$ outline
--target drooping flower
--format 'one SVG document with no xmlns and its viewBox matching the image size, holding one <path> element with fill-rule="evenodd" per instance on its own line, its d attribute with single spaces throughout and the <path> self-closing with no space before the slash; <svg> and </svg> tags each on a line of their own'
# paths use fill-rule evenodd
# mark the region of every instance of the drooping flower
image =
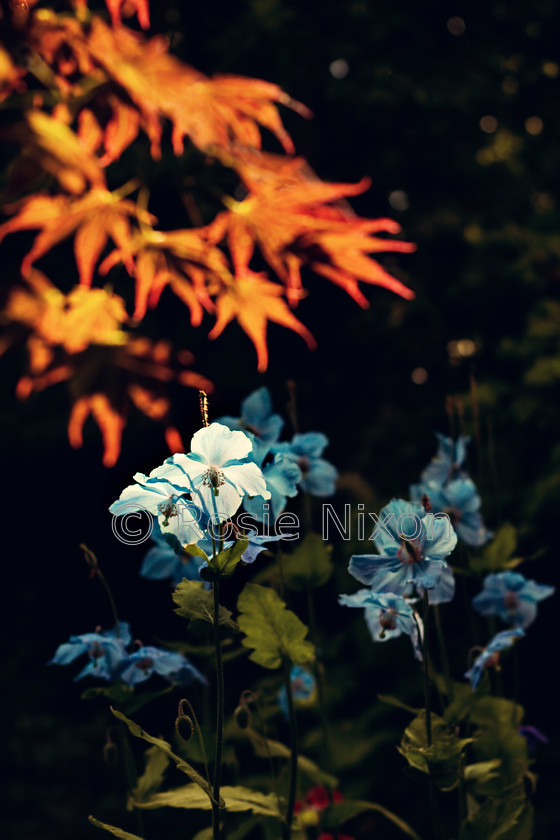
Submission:
<svg viewBox="0 0 560 840">
<path fill-rule="evenodd" d="M 422 661 L 421 640 L 418 627 L 422 627 L 421 620 L 414 612 L 409 602 L 399 595 L 379 593 L 368 589 L 363 589 L 351 595 L 339 595 L 339 603 L 344 606 L 364 608 L 366 621 L 373 641 L 386 641 L 399 636 L 403 633 L 410 636 L 416 658 Z"/>
<path fill-rule="evenodd" d="M 307 670 L 299 665 L 294 665 L 290 672 L 290 679 L 293 698 L 295 702 L 311 702 L 314 700 L 316 691 L 316 681 L 313 675 Z M 286 718 L 289 719 L 289 713 L 286 686 L 282 686 L 278 694 L 278 702 Z"/>
<path fill-rule="evenodd" d="M 57 649 L 54 656 L 47 664 L 67 665 L 84 654 L 88 655 L 89 661 L 82 670 L 73 680 L 76 681 L 88 676 L 93 676 L 109 681 L 115 678 L 116 672 L 121 664 L 126 658 L 126 646 L 132 641 L 128 623 L 120 621 L 118 627 L 118 634 L 116 627 L 109 631 L 102 631 L 100 627 L 94 632 L 70 637 L 69 642 L 61 644 Z"/>
<path fill-rule="evenodd" d="M 269 443 L 277 442 L 284 424 L 284 420 L 280 415 L 273 413 L 272 399 L 269 390 L 265 387 L 261 387 L 250 394 L 241 404 L 241 416 L 237 418 L 229 416 L 219 418 L 219 422 L 231 429 L 251 432 L 263 441 Z"/>
<path fill-rule="evenodd" d="M 447 564 L 445 560 L 457 544 L 457 537 L 448 520 L 427 515 L 425 509 L 420 505 L 395 499 L 382 509 L 377 527 L 372 536 L 376 546 L 381 553 L 377 555 L 352 555 L 348 571 L 360 582 L 370 586 L 375 593 L 408 594 L 410 583 L 429 591 L 437 585 Z"/>
<path fill-rule="evenodd" d="M 411 499 L 416 502 L 421 502 L 423 498 L 428 497 L 430 508 L 433 513 L 445 513 L 450 519 L 459 539 L 471 546 L 482 546 L 492 537 L 492 533 L 485 528 L 480 511 L 481 500 L 474 483 L 468 476 L 454 479 L 441 487 L 436 481 L 429 481 L 414 485 L 410 489 Z"/>
<path fill-rule="evenodd" d="M 170 579 L 174 585 L 184 579 L 191 580 L 200 580 L 200 570 L 202 566 L 206 565 L 204 560 L 199 556 L 192 555 L 183 549 L 183 544 L 177 540 L 177 551 L 173 548 L 165 538 L 157 525 L 152 532 L 151 537 L 155 544 L 145 555 L 140 571 L 140 575 L 146 578 L 156 580 Z M 204 549 L 202 540 L 198 543 Z"/>
<path fill-rule="evenodd" d="M 191 452 L 175 454 L 162 466 L 153 471 L 153 475 L 176 486 L 183 486 L 191 495 L 192 500 L 217 522 L 229 519 L 238 509 L 244 496 L 262 496 L 265 500 L 270 498 L 262 472 L 254 462 L 248 460 L 253 448 L 252 440 L 242 431 L 233 431 L 222 424 L 215 422 L 195 432 L 191 441 Z"/>
<path fill-rule="evenodd" d="M 164 650 L 151 646 L 143 646 L 127 656 L 120 666 L 118 673 L 119 679 L 129 685 L 134 686 L 148 679 L 155 673 L 166 678 L 172 682 L 186 686 L 194 680 L 206 684 L 206 679 L 191 662 L 178 652 Z"/>
<path fill-rule="evenodd" d="M 477 687 L 481 679 L 484 668 L 493 667 L 498 666 L 501 651 L 505 650 L 513 645 L 517 638 L 525 636 L 524 631 L 520 626 L 512 629 L 500 632 L 494 636 L 488 645 L 477 658 L 472 666 L 464 675 L 471 683 L 473 690 Z"/>
<path fill-rule="evenodd" d="M 293 457 L 302 473 L 301 488 L 310 494 L 319 497 L 326 497 L 334 494 L 338 472 L 332 464 L 321 457 L 324 450 L 329 443 L 328 439 L 324 434 L 317 432 L 309 432 L 301 434 L 295 434 L 290 443 L 280 443 L 273 450 Z"/>
<path fill-rule="evenodd" d="M 288 497 L 295 497 L 298 492 L 298 486 L 302 481 L 302 473 L 294 458 L 290 455 L 282 452 L 277 452 L 273 460 L 264 466 L 263 475 L 270 495 L 268 501 L 263 503 L 260 497 L 244 498 L 244 508 L 259 522 L 272 521 L 285 509 Z"/>
<path fill-rule="evenodd" d="M 555 593 L 555 587 L 537 583 L 533 580 L 528 580 L 521 573 L 513 571 L 505 571 L 487 575 L 483 584 L 483 591 L 473 598 L 473 607 L 484 616 L 497 615 L 505 622 L 510 625 L 526 628 L 534 621 L 537 615 L 537 603 Z"/>
<path fill-rule="evenodd" d="M 456 441 L 439 433 L 435 433 L 438 440 L 438 451 L 421 475 L 421 482 L 433 481 L 441 486 L 454 478 L 466 476 L 466 474 L 462 469 L 466 455 L 466 447 L 470 440 L 469 436 L 459 436 Z"/>
</svg>

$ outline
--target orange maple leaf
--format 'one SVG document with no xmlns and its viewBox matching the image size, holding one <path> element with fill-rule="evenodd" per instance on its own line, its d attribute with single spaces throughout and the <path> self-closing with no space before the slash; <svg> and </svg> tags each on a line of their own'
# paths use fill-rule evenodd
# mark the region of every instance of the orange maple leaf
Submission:
<svg viewBox="0 0 560 840">
<path fill-rule="evenodd" d="M 370 181 L 366 177 L 357 184 L 330 184 L 308 178 L 303 162 L 296 159 L 289 170 L 290 179 L 285 182 L 281 168 L 260 168 L 260 178 L 253 179 L 253 189 L 243 201 L 224 199 L 230 211 L 218 215 L 214 221 L 216 239 L 226 236 L 237 275 L 242 273 L 248 268 L 256 243 L 267 262 L 287 287 L 289 302 L 295 306 L 301 295 L 301 265 L 308 265 L 315 271 L 342 286 L 362 305 L 369 305 L 357 286 L 359 280 L 383 286 L 408 299 L 415 297 L 413 292 L 386 272 L 377 262 L 365 255 L 382 251 L 414 251 L 415 245 L 395 240 L 377 239 L 372 235 L 380 230 L 395 233 L 401 230 L 398 224 L 387 219 L 369 220 L 356 217 L 345 204 L 339 206 L 340 199 L 362 193 L 369 187 Z"/>
<path fill-rule="evenodd" d="M 164 424 L 166 440 L 172 452 L 182 450 L 180 434 L 170 421 L 172 402 L 168 390 L 173 383 L 211 392 L 214 387 L 208 379 L 189 369 L 194 357 L 187 351 L 174 352 L 168 341 L 153 342 L 143 337 L 133 337 L 121 328 L 128 318 L 123 299 L 106 290 L 77 287 L 65 296 L 39 271 L 32 269 L 26 287 L 13 289 L 1 318 L 26 335 L 29 360 L 27 373 L 20 378 L 16 390 L 17 396 L 23 399 L 52 385 L 68 380 L 73 403 L 68 430 L 71 446 L 81 447 L 83 427 L 89 415 L 93 416 L 102 433 L 104 448 L 103 464 L 111 467 L 119 456 L 122 434 L 130 409 L 135 407 L 151 419 Z M 4 352 L 18 338 L 17 334 L 0 345 L 0 352 Z"/>
<path fill-rule="evenodd" d="M 210 226 L 161 232 L 144 225 L 129 250 L 135 255 L 134 275 L 136 282 L 136 294 L 134 318 L 138 320 L 144 317 L 148 307 L 154 308 L 159 301 L 162 291 L 167 285 L 190 308 L 193 327 L 201 323 L 204 310 L 213 311 L 213 304 L 207 290 L 207 282 L 221 278 L 226 281 L 231 277 L 225 255 L 216 247 L 212 238 L 214 229 Z M 115 263 L 124 260 L 120 250 L 116 249 L 101 264 L 100 273 L 105 274 Z"/>
<path fill-rule="evenodd" d="M 312 350 L 316 345 L 314 338 L 304 325 L 295 317 L 282 298 L 284 290 L 281 286 L 266 279 L 264 274 L 246 270 L 243 274 L 232 278 L 231 282 L 223 287 L 218 294 L 216 302 L 216 323 L 208 336 L 213 339 L 220 335 L 229 322 L 235 318 L 252 341 L 257 351 L 258 369 L 261 373 L 268 367 L 268 354 L 266 338 L 267 322 L 272 321 L 293 330 L 303 338 Z"/>
<path fill-rule="evenodd" d="M 184 136 L 188 135 L 194 144 L 210 154 L 215 147 L 229 148 L 233 142 L 259 147 L 261 142 L 259 124 L 273 132 L 288 152 L 293 152 L 293 145 L 281 122 L 275 103 L 281 103 L 307 116 L 311 113 L 304 106 L 287 96 L 279 86 L 261 80 L 235 76 L 220 76 L 210 78 L 169 54 L 165 39 L 156 36 L 146 41 L 139 35 L 123 27 L 112 29 L 94 16 L 87 44 L 90 54 L 112 79 L 125 90 L 143 116 L 144 124 L 152 142 L 152 156 L 159 156 L 160 119 L 166 116 L 173 124 L 172 142 L 176 153 L 182 153 Z"/>
<path fill-rule="evenodd" d="M 19 211 L 0 227 L 0 241 L 9 233 L 23 230 L 40 229 L 31 249 L 22 262 L 21 270 L 24 276 L 28 275 L 34 262 L 50 250 L 55 245 L 75 233 L 74 250 L 81 284 L 90 287 L 95 266 L 109 238 L 118 246 L 122 258 L 130 272 L 134 270 L 130 249 L 132 234 L 130 219 L 142 219 L 147 225 L 156 219 L 133 202 L 121 197 L 118 191 L 110 192 L 105 189 L 95 188 L 79 198 L 63 196 L 34 195 L 6 208 L 8 212 Z"/>
</svg>

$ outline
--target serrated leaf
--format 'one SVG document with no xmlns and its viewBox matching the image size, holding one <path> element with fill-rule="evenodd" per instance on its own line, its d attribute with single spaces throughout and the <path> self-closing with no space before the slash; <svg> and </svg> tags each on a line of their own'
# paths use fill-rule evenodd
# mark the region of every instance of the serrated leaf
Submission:
<svg viewBox="0 0 560 840">
<path fill-rule="evenodd" d="M 205 589 L 203 581 L 191 581 L 184 579 L 176 587 L 173 593 L 173 601 L 177 606 L 176 613 L 186 618 L 189 623 L 193 621 L 203 621 L 214 625 L 214 610 L 213 593 Z M 220 605 L 218 612 L 218 625 L 237 631 L 237 626 L 231 617 L 231 612 L 224 607 Z"/>
<path fill-rule="evenodd" d="M 431 718 L 431 726 L 432 744 L 428 746 L 426 731 L 426 721 L 425 710 L 422 710 L 405 730 L 401 743 L 397 748 L 411 766 L 423 773 L 430 775 L 435 785 L 442 790 L 452 790 L 459 782 L 459 764 L 463 750 L 467 744 L 472 743 L 472 738 L 459 739 L 451 732 L 443 719 L 432 713 Z"/>
<path fill-rule="evenodd" d="M 141 801 L 157 791 L 161 786 L 163 782 L 165 772 L 170 762 L 170 758 L 156 746 L 151 746 L 146 751 L 144 755 L 145 761 L 145 766 L 144 773 L 138 777 L 135 787 L 131 791 L 132 798 L 137 801 Z"/>
<path fill-rule="evenodd" d="M 529 840 L 532 836 L 529 824 L 529 834 L 523 825 L 526 808 L 526 800 L 522 780 L 518 784 L 504 791 L 502 796 L 488 797 L 468 818 L 462 825 L 459 840 L 497 840 L 501 838 L 511 840 Z M 520 832 L 515 831 L 519 828 Z"/>
<path fill-rule="evenodd" d="M 322 827 L 329 831 L 335 831 L 346 822 L 361 813 L 368 811 L 375 811 L 382 814 L 405 834 L 414 840 L 420 840 L 419 835 L 405 821 L 388 809 L 376 803 L 371 803 L 366 801 L 362 801 L 342 800 L 344 801 L 331 804 L 322 814 Z"/>
<path fill-rule="evenodd" d="M 319 534 L 309 533 L 293 553 L 284 557 L 284 573 L 286 586 L 295 591 L 322 586 L 329 580 L 334 567 L 330 557 L 333 549 L 322 538 Z"/>
<path fill-rule="evenodd" d="M 123 830 L 117 827 L 106 824 L 96 819 L 90 815 L 87 819 L 95 826 L 103 829 L 112 834 L 121 840 L 143 840 L 139 836 Z"/>
<path fill-rule="evenodd" d="M 308 629 L 294 613 L 287 609 L 286 605 L 274 590 L 255 584 L 246 584 L 239 597 L 237 605 L 239 611 L 238 624 L 245 637 L 241 642 L 245 647 L 253 648 L 250 658 L 264 667 L 272 669 L 279 668 L 286 657 L 294 664 L 303 665 L 314 657 L 314 646 L 305 639 Z"/>
<path fill-rule="evenodd" d="M 222 807 L 227 811 L 236 812 L 248 811 L 257 814 L 282 818 L 278 800 L 275 794 L 267 794 L 239 786 L 221 786 Z M 188 809 L 211 810 L 210 802 L 197 785 L 189 784 L 173 790 L 157 793 L 139 802 L 135 803 L 137 807 L 145 809 L 153 809 L 163 807 L 170 807 Z"/>
<path fill-rule="evenodd" d="M 236 567 L 241 560 L 242 555 L 248 546 L 248 540 L 240 538 L 230 547 L 225 549 L 214 556 L 208 563 L 209 567 L 216 573 L 224 577 L 228 577 L 232 575 Z"/>
<path fill-rule="evenodd" d="M 127 725 L 131 734 L 146 741 L 156 747 L 164 753 L 176 764 L 177 768 L 187 775 L 205 794 L 211 802 L 216 802 L 213 798 L 212 791 L 207 781 L 190 765 L 171 750 L 170 744 L 163 740 L 149 735 L 137 724 L 130 720 L 123 714 L 116 710 L 111 708 L 113 715 Z"/>
</svg>

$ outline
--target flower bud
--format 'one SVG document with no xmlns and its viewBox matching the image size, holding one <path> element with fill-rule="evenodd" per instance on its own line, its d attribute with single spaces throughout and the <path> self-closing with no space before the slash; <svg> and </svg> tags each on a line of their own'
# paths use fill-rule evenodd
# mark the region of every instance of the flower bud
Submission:
<svg viewBox="0 0 560 840">
<path fill-rule="evenodd" d="M 175 725 L 175 729 L 179 738 L 185 742 L 189 741 L 193 734 L 194 730 L 193 722 L 190 716 L 182 714 L 176 718 Z"/>
<path fill-rule="evenodd" d="M 234 712 L 234 718 L 237 724 L 240 729 L 246 729 L 249 725 L 251 721 L 251 715 L 249 710 L 246 705 L 239 705 Z"/>
</svg>

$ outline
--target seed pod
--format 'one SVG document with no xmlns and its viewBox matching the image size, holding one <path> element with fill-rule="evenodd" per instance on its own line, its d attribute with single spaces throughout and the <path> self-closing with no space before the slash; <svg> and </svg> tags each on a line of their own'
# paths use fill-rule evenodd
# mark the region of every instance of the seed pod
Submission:
<svg viewBox="0 0 560 840">
<path fill-rule="evenodd" d="M 237 724 L 240 729 L 245 729 L 249 726 L 251 719 L 251 715 L 249 710 L 246 705 L 239 705 L 234 712 L 234 718 Z"/>
<path fill-rule="evenodd" d="M 193 734 L 194 730 L 193 722 L 190 716 L 182 714 L 176 718 L 175 725 L 175 729 L 179 737 L 185 742 L 189 741 Z"/>
</svg>

